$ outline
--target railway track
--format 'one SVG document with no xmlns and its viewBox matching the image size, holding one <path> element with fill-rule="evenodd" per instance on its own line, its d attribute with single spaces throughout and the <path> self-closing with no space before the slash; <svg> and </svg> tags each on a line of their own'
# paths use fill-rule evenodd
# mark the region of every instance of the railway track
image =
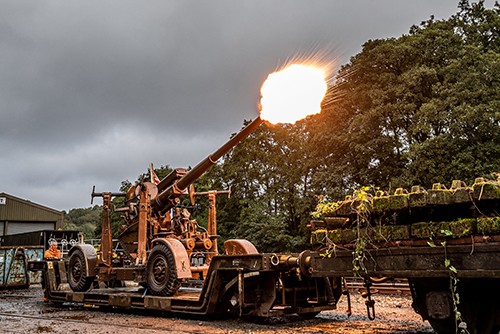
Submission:
<svg viewBox="0 0 500 334">
<path fill-rule="evenodd" d="M 29 296 L 21 294 L 8 294 L 6 295 L 2 295 L 1 298 L 6 299 L 27 299 L 40 298 L 37 296 Z"/>
<path fill-rule="evenodd" d="M 28 315 L 23 315 L 8 313 L 0 313 L 0 318 L 23 319 L 36 320 L 43 321 L 67 323 L 71 323 L 96 325 L 96 327 L 104 325 L 102 322 L 94 321 L 90 321 L 87 319 L 74 319 L 65 317 L 61 318 L 44 316 Z M 106 328 L 113 327 L 118 328 L 122 328 L 125 330 L 145 330 L 162 332 L 171 333 L 175 332 L 181 334 L 194 334 L 200 332 L 190 331 L 180 331 L 177 329 L 173 330 L 170 328 L 161 327 L 157 328 L 150 326 L 133 325 L 116 323 L 117 322 L 106 322 Z M 19 331 L 14 328 L 2 328 L 2 331 L 13 333 L 21 333 L 25 334 L 25 331 Z M 45 328 L 43 325 L 41 328 Z"/>
<path fill-rule="evenodd" d="M 334 312 L 324 312 L 317 318 L 305 321 L 297 316 L 273 318 L 267 321 L 241 321 L 241 319 L 213 319 L 182 317 L 148 311 L 141 312 L 137 310 L 116 310 L 112 308 L 102 308 L 98 310 L 71 305 L 61 308 L 50 304 L 42 303 L 41 289 L 29 289 L 24 296 L 22 291 L 12 293 L 0 291 L 0 333 L 16 334 L 37 333 L 107 333 L 112 334 L 135 333 L 176 333 L 181 334 L 202 333 L 213 334 L 228 333 L 241 334 L 250 332 L 266 334 L 317 333 L 347 333 L 372 332 L 375 325 L 377 329 L 375 333 L 403 333 L 407 334 L 428 333 L 433 332 L 410 311 L 409 298 L 398 298 L 402 295 L 380 295 L 377 299 L 377 319 L 373 321 L 366 319 L 366 307 L 359 293 L 352 293 L 352 317 L 348 318 L 344 311 L 346 300 L 344 296 L 340 309 Z"/>
<path fill-rule="evenodd" d="M 384 294 L 389 295 L 393 294 L 400 295 L 411 295 L 411 292 L 408 283 L 407 279 L 399 279 L 395 280 L 382 283 L 373 283 L 369 290 L 374 294 Z M 357 277 L 352 278 L 346 278 L 347 289 L 351 292 L 362 292 L 367 290 L 364 286 L 364 279 Z"/>
</svg>

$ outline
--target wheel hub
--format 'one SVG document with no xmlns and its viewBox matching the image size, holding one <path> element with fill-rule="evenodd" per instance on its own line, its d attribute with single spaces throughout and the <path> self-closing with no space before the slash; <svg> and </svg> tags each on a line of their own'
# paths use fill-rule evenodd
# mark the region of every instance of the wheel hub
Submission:
<svg viewBox="0 0 500 334">
<path fill-rule="evenodd" d="M 167 276 L 167 265 L 164 260 L 163 258 L 159 258 L 155 260 L 153 268 L 154 280 L 159 283 L 161 283 L 165 281 Z"/>
</svg>

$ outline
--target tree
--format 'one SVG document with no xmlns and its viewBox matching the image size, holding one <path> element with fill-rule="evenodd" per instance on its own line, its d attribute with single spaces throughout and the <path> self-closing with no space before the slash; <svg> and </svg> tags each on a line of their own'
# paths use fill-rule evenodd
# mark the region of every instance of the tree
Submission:
<svg viewBox="0 0 500 334">
<path fill-rule="evenodd" d="M 226 156 L 218 173 L 222 183 L 232 186 L 234 196 L 220 212 L 220 231 L 236 237 L 235 233 L 240 233 L 251 240 L 268 240 L 260 232 L 266 229 L 280 239 L 283 225 L 286 234 L 304 239 L 307 235 L 305 225 L 314 206 L 316 195 L 325 195 L 334 199 L 341 199 L 355 188 L 365 185 L 375 185 L 387 190 L 419 184 L 428 187 L 435 182 L 448 183 L 458 178 L 471 183 L 475 177 L 500 170 L 500 98 L 499 20 L 499 6 L 486 10 L 482 1 L 471 5 L 461 0 L 458 13 L 447 20 L 436 20 L 432 17 L 418 26 L 411 27 L 409 33 L 399 38 L 372 40 L 365 43 L 362 50 L 340 69 L 335 85 L 331 86 L 324 103 L 322 113 L 291 126 L 262 126 L 236 147 Z M 295 239 L 286 241 L 288 250 L 300 247 Z M 273 244 L 266 241 L 262 246 L 264 251 Z"/>
<path fill-rule="evenodd" d="M 79 208 L 71 209 L 67 214 L 65 212 L 63 230 L 77 230 L 83 232 L 86 239 L 91 239 L 95 237 L 95 229 L 98 224 L 100 224 L 100 217 L 102 210 L 101 206 L 96 205 L 88 208 Z"/>
<path fill-rule="evenodd" d="M 408 187 L 414 184 L 429 185 L 434 182 L 449 182 L 457 177 L 470 182 L 477 176 L 500 170 L 500 116 L 499 112 L 500 80 L 499 28 L 500 8 L 497 3 L 494 9 L 485 9 L 482 1 L 472 5 L 462 0 L 459 13 L 446 20 L 436 21 L 432 18 L 418 26 L 413 26 L 408 35 L 395 39 L 376 40 L 365 43 L 362 51 L 340 70 L 337 83 L 330 91 L 331 95 L 342 97 L 334 104 L 326 105 L 318 120 L 309 124 L 309 132 L 317 132 L 312 149 L 321 147 L 329 153 L 315 178 L 315 184 L 319 186 L 326 178 L 333 179 L 336 189 L 327 189 L 332 194 L 341 194 L 339 187 L 353 188 L 362 185 L 377 185 L 385 188 Z"/>
<path fill-rule="evenodd" d="M 304 247 L 307 237 L 305 226 L 309 218 L 309 212 L 314 208 L 314 198 L 309 194 L 310 170 L 308 152 L 305 148 L 304 135 L 300 125 L 294 126 L 271 126 L 266 124 L 260 127 L 232 150 L 224 159 L 220 171 L 222 177 L 233 190 L 232 198 L 226 202 L 226 206 L 219 210 L 219 233 L 229 237 L 245 237 L 261 246 L 262 251 L 270 251 L 277 245 L 281 245 L 281 250 L 297 250 Z M 266 242 L 274 238 L 276 242 Z M 267 232 L 266 238 L 260 238 Z"/>
</svg>

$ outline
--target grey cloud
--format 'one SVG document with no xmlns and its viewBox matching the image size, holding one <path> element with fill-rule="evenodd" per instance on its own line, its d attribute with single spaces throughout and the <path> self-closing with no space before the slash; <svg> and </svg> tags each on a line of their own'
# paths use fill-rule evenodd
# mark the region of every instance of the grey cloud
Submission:
<svg viewBox="0 0 500 334">
<path fill-rule="evenodd" d="M 9 0 L 1 2 L 0 21 L 0 143 L 1 159 L 0 190 L 59 209 L 87 206 L 90 188 L 93 183 L 100 189 L 116 191 L 124 179 L 135 179 L 152 160 L 156 165 L 167 164 L 176 167 L 193 165 L 226 141 L 230 134 L 238 130 L 244 119 L 255 118 L 261 82 L 289 57 L 325 49 L 338 63 L 346 63 L 368 39 L 394 37 L 407 33 L 410 26 L 428 18 L 433 14 L 438 18 L 447 17 L 456 12 L 458 0 L 436 1 L 393 1 L 389 0 L 317 1 L 236 1 L 232 0 L 194 1 L 62 1 Z"/>
</svg>

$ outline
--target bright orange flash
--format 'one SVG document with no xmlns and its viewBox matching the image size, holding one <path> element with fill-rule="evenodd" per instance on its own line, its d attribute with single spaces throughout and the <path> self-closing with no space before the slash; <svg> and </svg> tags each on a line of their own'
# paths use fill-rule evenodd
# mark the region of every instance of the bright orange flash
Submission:
<svg viewBox="0 0 500 334">
<path fill-rule="evenodd" d="M 282 123 L 293 123 L 309 115 L 316 114 L 321 111 L 321 103 L 327 91 L 327 86 L 324 69 L 308 65 L 292 64 L 284 69 L 270 74 L 261 89 L 261 118 L 273 124 Z"/>
</svg>

